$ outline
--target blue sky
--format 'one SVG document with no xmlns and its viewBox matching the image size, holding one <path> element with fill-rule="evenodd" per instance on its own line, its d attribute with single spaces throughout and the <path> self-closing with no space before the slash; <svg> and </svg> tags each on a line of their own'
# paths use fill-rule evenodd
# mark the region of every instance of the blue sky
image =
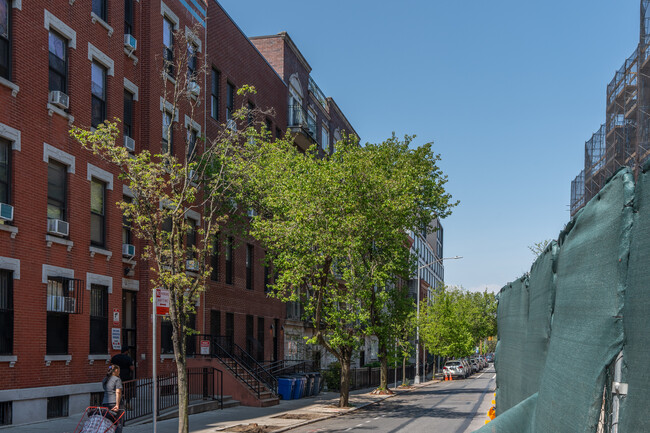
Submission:
<svg viewBox="0 0 650 433">
<path fill-rule="evenodd" d="M 416 144 L 432 141 L 442 157 L 441 168 L 449 176 L 448 189 L 461 203 L 443 223 L 445 230 L 445 257 L 460 255 L 464 259 L 445 262 L 445 283 L 475 290 L 496 290 L 528 271 L 534 258 L 527 246 L 544 239 L 555 238 L 569 219 L 570 182 L 584 166 L 584 143 L 605 119 L 605 93 L 607 84 L 639 42 L 639 0 L 584 0 L 531 2 L 523 0 L 471 1 L 406 0 L 387 2 L 364 0 L 297 1 L 223 0 L 219 1 L 248 37 L 287 31 L 313 68 L 312 75 L 326 95 L 334 97 L 365 143 L 382 141 L 394 131 L 399 135 L 417 134 Z"/>
</svg>

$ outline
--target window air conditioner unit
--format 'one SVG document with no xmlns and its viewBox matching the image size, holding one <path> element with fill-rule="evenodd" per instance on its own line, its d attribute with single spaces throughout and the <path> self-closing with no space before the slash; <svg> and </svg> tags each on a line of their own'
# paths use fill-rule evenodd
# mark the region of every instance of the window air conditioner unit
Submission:
<svg viewBox="0 0 650 433">
<path fill-rule="evenodd" d="M 190 81 L 188 84 L 188 90 L 192 95 L 197 96 L 200 94 L 200 90 L 201 90 L 200 86 L 194 81 Z"/>
<path fill-rule="evenodd" d="M 4 203 L 0 203 L 0 220 L 8 221 L 12 221 L 13 219 L 14 210 L 13 206 Z"/>
<path fill-rule="evenodd" d="M 48 219 L 48 225 L 47 229 L 48 233 L 60 236 L 68 236 L 69 232 L 69 223 L 58 219 Z"/>
<path fill-rule="evenodd" d="M 235 120 L 233 119 L 228 119 L 226 123 L 226 128 L 232 130 L 230 131 L 235 131 L 237 130 L 237 126 Z"/>
<path fill-rule="evenodd" d="M 124 138 L 124 147 L 130 152 L 134 152 L 135 150 L 135 143 L 134 139 L 125 135 Z"/>
<path fill-rule="evenodd" d="M 199 269 L 199 264 L 197 260 L 193 259 L 186 261 L 186 270 L 189 271 L 198 271 Z"/>
<path fill-rule="evenodd" d="M 135 37 L 133 35 L 129 34 L 125 34 L 124 37 L 124 47 L 132 51 L 135 51 L 137 47 L 137 41 Z"/>
<path fill-rule="evenodd" d="M 54 105 L 62 109 L 68 109 L 69 105 L 69 100 L 68 95 L 60 91 L 50 91 L 49 94 L 49 102 Z"/>
<path fill-rule="evenodd" d="M 134 257 L 135 255 L 135 246 L 131 244 L 123 244 L 122 249 L 122 255 L 128 257 Z"/>
</svg>

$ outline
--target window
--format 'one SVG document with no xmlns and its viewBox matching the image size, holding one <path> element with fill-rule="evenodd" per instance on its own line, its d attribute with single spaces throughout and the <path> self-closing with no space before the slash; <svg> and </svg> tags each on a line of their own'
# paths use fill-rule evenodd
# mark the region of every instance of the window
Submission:
<svg viewBox="0 0 650 433">
<path fill-rule="evenodd" d="M 246 259 L 245 263 L 246 267 L 246 288 L 249 290 L 253 290 L 253 268 L 254 250 L 254 246 L 250 244 L 247 244 L 246 253 Z"/>
<path fill-rule="evenodd" d="M 11 401 L 7 401 L 5 402 L 0 402 L 0 425 L 11 425 L 12 423 L 12 403 Z"/>
<path fill-rule="evenodd" d="M 124 34 L 129 34 L 133 35 L 133 0 L 125 0 L 125 17 L 124 30 Z"/>
<path fill-rule="evenodd" d="M 252 356 L 254 355 L 254 317 L 251 315 L 246 315 L 246 352 Z"/>
<path fill-rule="evenodd" d="M 216 69 L 212 69 L 212 73 L 211 96 L 211 117 L 218 121 L 218 114 L 219 92 L 219 87 L 220 73 Z"/>
<path fill-rule="evenodd" d="M 48 200 L 47 215 L 48 219 L 53 219 L 66 220 L 66 191 L 67 187 L 66 182 L 66 174 L 67 168 L 64 164 L 51 160 L 48 162 Z"/>
<path fill-rule="evenodd" d="M 0 138 L 0 203 L 10 204 L 11 180 L 10 165 L 11 147 L 11 143 L 7 140 Z"/>
<path fill-rule="evenodd" d="M 173 49 L 174 29 L 174 25 L 167 17 L 163 17 L 163 33 L 164 55 L 164 66 L 167 74 L 172 75 L 174 74 L 174 56 Z"/>
<path fill-rule="evenodd" d="M 63 417 L 67 417 L 69 410 L 69 400 L 68 396 L 59 396 L 55 397 L 47 397 L 47 419 Z"/>
<path fill-rule="evenodd" d="M 99 246 L 105 246 L 105 200 L 106 184 L 94 178 L 93 178 L 91 182 L 91 244 Z"/>
<path fill-rule="evenodd" d="M 162 152 L 173 154 L 173 128 L 172 123 L 173 121 L 172 114 L 166 111 L 163 111 L 162 137 Z"/>
<path fill-rule="evenodd" d="M 122 235 L 122 244 L 132 244 L 132 229 L 131 220 L 123 214 Z M 131 203 L 132 201 L 131 197 L 123 196 L 123 201 L 127 203 Z"/>
<path fill-rule="evenodd" d="M 232 236 L 229 236 L 227 239 L 225 256 L 226 264 L 226 270 L 225 280 L 226 284 L 233 284 L 233 267 L 234 263 L 233 256 L 233 248 L 234 240 Z"/>
<path fill-rule="evenodd" d="M 124 91 L 124 100 L 123 125 L 123 133 L 125 136 L 133 138 L 133 112 L 134 98 L 132 93 L 128 91 Z"/>
<path fill-rule="evenodd" d="M 90 349 L 89 353 L 94 354 L 108 354 L 108 288 L 105 286 L 92 284 L 90 292 L 91 297 L 90 304 Z"/>
<path fill-rule="evenodd" d="M 231 120 L 234 113 L 234 105 L 235 89 L 234 85 L 229 82 L 227 84 L 227 93 L 226 118 L 227 120 Z"/>
<path fill-rule="evenodd" d="M 107 0 L 92 0 L 92 12 L 94 13 L 100 18 L 105 21 L 107 20 Z"/>
<path fill-rule="evenodd" d="M 188 224 L 189 226 L 186 235 L 186 247 L 188 251 L 187 256 L 191 259 L 196 258 L 196 253 L 195 249 L 197 244 L 197 240 L 196 221 L 188 218 Z"/>
<path fill-rule="evenodd" d="M 316 131 L 317 126 L 316 123 L 316 114 L 310 107 L 308 111 L 308 126 L 309 132 L 312 137 L 312 138 L 316 139 L 317 136 Z"/>
<path fill-rule="evenodd" d="M 254 103 L 248 102 L 247 107 L 248 111 L 247 116 L 247 126 L 251 128 L 254 124 L 254 114 L 253 110 L 255 109 L 255 105 L 253 104 Z"/>
<path fill-rule="evenodd" d="M 6 270 L 0 270 L 0 355 L 11 355 L 13 351 L 13 325 L 14 321 L 13 306 L 13 272 Z"/>
<path fill-rule="evenodd" d="M 188 132 L 188 146 L 187 157 L 189 161 L 193 160 L 196 155 L 195 156 L 195 152 L 197 137 L 197 131 L 193 129 L 189 129 Z"/>
<path fill-rule="evenodd" d="M 322 137 L 321 142 L 322 149 L 326 152 L 330 151 L 329 150 L 329 131 L 327 127 L 323 124 L 321 128 Z"/>
<path fill-rule="evenodd" d="M 217 310 L 211 310 L 210 313 L 210 331 L 212 336 L 221 336 L 221 312 Z"/>
<path fill-rule="evenodd" d="M 92 71 L 91 75 L 92 79 L 91 90 L 92 97 L 91 120 L 91 126 L 96 127 L 106 119 L 106 76 L 107 72 L 106 68 L 98 63 L 94 62 L 92 64 Z"/>
<path fill-rule="evenodd" d="M 172 337 L 173 331 L 172 324 L 170 320 L 169 316 L 163 316 L 161 324 L 161 354 L 172 354 L 174 353 Z"/>
<path fill-rule="evenodd" d="M 46 353 L 50 355 L 59 355 L 68 353 L 68 342 L 69 314 L 65 311 L 69 311 L 70 304 L 74 298 L 69 298 L 69 288 L 70 280 L 64 278 L 50 277 L 47 283 L 47 324 Z"/>
<path fill-rule="evenodd" d="M 257 332 L 257 361 L 264 361 L 264 345 L 265 333 L 264 329 L 265 325 L 264 322 L 265 322 L 263 317 L 258 317 Z"/>
<path fill-rule="evenodd" d="M 187 47 L 187 73 L 189 82 L 194 82 L 196 79 L 197 57 L 196 53 L 197 47 L 192 43 L 188 42 Z"/>
<path fill-rule="evenodd" d="M 219 281 L 220 271 L 220 236 L 217 232 L 213 241 L 213 245 L 211 259 L 211 281 Z"/>
<path fill-rule="evenodd" d="M 67 90 L 67 83 L 68 79 L 67 74 L 67 40 L 54 31 L 50 31 L 49 34 L 49 91 L 60 91 L 66 94 Z"/>
<path fill-rule="evenodd" d="M 227 342 L 232 344 L 234 341 L 235 330 L 234 325 L 234 313 L 226 313 L 225 328 L 225 334 L 227 338 Z"/>
<path fill-rule="evenodd" d="M 10 81 L 11 77 L 11 44 L 10 40 L 11 24 L 11 13 L 12 9 L 11 4 L 11 0 L 0 0 L 0 76 Z"/>
</svg>

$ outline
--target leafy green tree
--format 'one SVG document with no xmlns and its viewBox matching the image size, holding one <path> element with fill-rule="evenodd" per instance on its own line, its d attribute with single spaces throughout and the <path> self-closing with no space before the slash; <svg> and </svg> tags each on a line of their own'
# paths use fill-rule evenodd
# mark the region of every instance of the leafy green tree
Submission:
<svg viewBox="0 0 650 433">
<path fill-rule="evenodd" d="M 216 232 L 238 213 L 233 201 L 241 187 L 241 181 L 250 158 L 255 156 L 247 144 L 249 137 L 265 138 L 251 127 L 240 131 L 224 127 L 219 135 L 209 138 L 192 135 L 191 130 L 180 130 L 187 139 L 177 149 L 163 148 L 163 152 L 157 154 L 145 149 L 131 155 L 124 146 L 117 142 L 120 132 L 117 123 L 106 121 L 93 131 L 74 127 L 70 134 L 84 147 L 119 169 L 121 177 L 133 195 L 133 200 L 116 202 L 131 225 L 133 235 L 141 240 L 144 247 L 139 257 L 149 265 L 151 286 L 170 290 L 169 318 L 172 326 L 172 340 L 178 377 L 179 415 L 178 433 L 189 432 L 187 383 L 186 342 L 196 332 L 189 327 L 190 316 L 195 313 L 195 305 L 211 272 L 209 256 L 213 253 Z M 191 125 L 201 100 L 193 95 L 191 85 L 202 73 L 200 67 L 193 76 L 186 74 L 189 59 L 187 47 L 193 36 L 179 31 L 174 35 L 176 48 L 173 65 L 166 60 L 162 72 L 164 87 L 163 98 L 170 113 L 181 111 L 189 114 Z M 172 134 L 178 127 L 174 121 L 164 126 L 163 143 L 172 143 Z M 242 123 L 256 114 L 242 108 L 233 116 Z M 255 91 L 245 86 L 240 92 Z M 237 165 L 231 164 L 231 160 L 239 160 Z M 174 70 L 176 74 L 169 79 Z"/>
<path fill-rule="evenodd" d="M 546 249 L 548 246 L 552 241 L 551 239 L 546 239 L 539 242 L 537 242 L 532 245 L 528 246 L 528 248 L 533 254 L 536 258 L 540 256 Z"/>
<path fill-rule="evenodd" d="M 433 154 L 430 143 L 410 150 L 411 136 L 401 141 L 394 136 L 381 144 L 361 146 L 350 136 L 339 142 L 333 155 L 324 157 L 313 148 L 306 153 L 299 153 L 289 142 L 259 143 L 263 155 L 249 175 L 248 188 L 242 193 L 241 200 L 249 199 L 259 215 L 251 221 L 251 234 L 265 245 L 274 267 L 279 273 L 273 292 L 280 300 L 301 302 L 316 331 L 309 343 L 318 343 L 335 356 L 341 365 L 340 407 L 348 406 L 351 357 L 364 335 L 373 334 L 373 317 L 387 302 L 390 292 L 382 289 L 398 275 L 404 275 L 409 268 L 406 229 L 427 226 L 434 218 L 448 215 L 452 206 L 451 197 L 443 190 L 446 179 L 437 165 L 440 156 Z"/>
</svg>

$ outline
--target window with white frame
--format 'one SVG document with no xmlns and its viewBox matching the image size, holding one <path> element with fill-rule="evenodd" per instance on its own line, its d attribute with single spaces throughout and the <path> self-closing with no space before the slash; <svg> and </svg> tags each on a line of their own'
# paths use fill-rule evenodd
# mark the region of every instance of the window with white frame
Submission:
<svg viewBox="0 0 650 433">
<path fill-rule="evenodd" d="M 324 123 L 323 123 L 321 127 L 321 143 L 322 149 L 326 152 L 330 151 L 329 150 L 329 130 Z"/>
<path fill-rule="evenodd" d="M 0 269 L 0 355 L 11 355 L 13 352 L 13 337 L 14 323 L 13 300 L 13 272 L 5 269 Z"/>
<path fill-rule="evenodd" d="M 107 0 L 92 0 L 92 12 L 104 21 L 107 21 Z"/>
<path fill-rule="evenodd" d="M 68 79 L 68 55 L 67 51 L 68 45 L 68 40 L 55 31 L 50 30 L 49 35 L 49 40 L 48 44 L 49 48 L 49 91 L 59 91 L 63 93 L 67 93 Z"/>
<path fill-rule="evenodd" d="M 0 137 L 0 203 L 10 204 L 11 200 L 11 155 L 12 143 L 8 140 Z"/>
<path fill-rule="evenodd" d="M 173 114 L 165 110 L 163 111 L 162 134 L 162 152 L 173 154 Z"/>
<path fill-rule="evenodd" d="M 106 189 L 106 184 L 96 178 L 92 178 L 91 183 L 91 228 L 90 232 L 91 236 L 91 245 L 102 247 L 104 247 L 106 243 L 106 217 L 105 213 L 106 209 L 105 203 Z"/>
<path fill-rule="evenodd" d="M 91 119 L 91 126 L 96 127 L 106 119 L 106 82 L 107 70 L 104 66 L 97 62 L 92 62 L 91 79 L 91 92 L 92 96 Z"/>
<path fill-rule="evenodd" d="M 89 354 L 108 354 L 108 287 L 92 283 L 90 291 L 90 341 Z"/>
<path fill-rule="evenodd" d="M 174 73 L 174 49 L 173 45 L 174 39 L 174 29 L 175 27 L 171 20 L 166 16 L 163 19 L 163 35 L 164 53 L 165 71 L 172 77 Z"/>
<path fill-rule="evenodd" d="M 48 219 L 54 219 L 66 221 L 67 195 L 67 166 L 55 160 L 50 159 L 48 163 L 48 190 L 47 213 Z"/>
</svg>

